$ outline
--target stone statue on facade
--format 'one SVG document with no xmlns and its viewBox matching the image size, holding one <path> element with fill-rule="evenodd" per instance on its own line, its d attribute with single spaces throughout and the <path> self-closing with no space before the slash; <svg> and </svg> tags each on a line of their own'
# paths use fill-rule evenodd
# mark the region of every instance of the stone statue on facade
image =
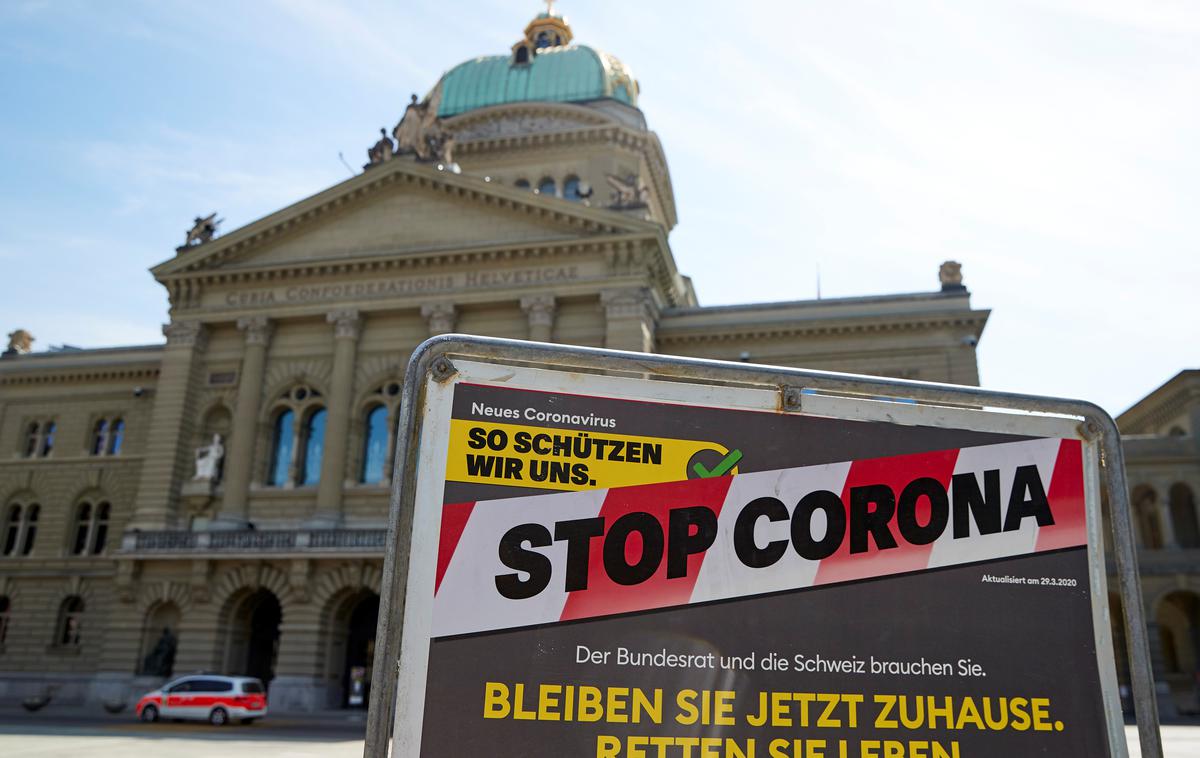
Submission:
<svg viewBox="0 0 1200 758">
<path fill-rule="evenodd" d="M 380 128 L 380 138 L 372 147 L 368 149 L 368 155 L 369 161 L 364 168 L 369 168 L 383 163 L 389 160 L 393 157 L 395 150 L 394 142 L 388 137 L 385 128 Z"/>
<path fill-rule="evenodd" d="M 141 674 L 152 676 L 169 677 L 172 672 L 177 646 L 176 638 L 168 627 L 164 627 L 162 633 L 151 652 L 143 660 Z"/>
<path fill-rule="evenodd" d="M 219 479 L 220 471 L 220 465 L 223 459 L 225 451 L 220 434 L 214 434 L 210 444 L 195 448 L 195 474 L 192 481 L 200 481 L 215 482 Z"/>
<path fill-rule="evenodd" d="M 32 351 L 32 343 L 36 340 L 31 333 L 23 329 L 18 329 L 8 334 L 8 344 L 6 349 L 2 355 L 6 357 L 11 356 L 27 354 Z"/>
<path fill-rule="evenodd" d="M 637 175 L 630 174 L 623 178 L 609 173 L 606 178 L 609 185 L 613 190 L 609 208 L 620 209 L 641 208 L 646 206 L 646 201 L 648 194 L 648 189 Z"/>
<path fill-rule="evenodd" d="M 216 234 L 217 226 L 223 221 L 216 218 L 217 214 L 215 212 L 206 217 L 196 217 L 192 228 L 187 232 L 185 242 L 182 248 L 187 248 L 206 243 L 212 240 Z"/>
<path fill-rule="evenodd" d="M 954 261 L 947 261 L 941 264 L 939 271 L 939 280 L 942 291 L 951 290 L 964 289 L 963 278 L 961 271 L 961 263 Z"/>
<path fill-rule="evenodd" d="M 394 129 L 392 135 L 396 141 L 395 153 L 403 155 L 415 155 L 418 161 L 427 162 L 440 161 L 446 164 L 453 164 L 454 135 L 443 129 L 438 114 L 441 98 L 441 88 L 437 87 L 424 101 L 418 102 L 417 94 L 413 94 L 401 120 Z"/>
</svg>

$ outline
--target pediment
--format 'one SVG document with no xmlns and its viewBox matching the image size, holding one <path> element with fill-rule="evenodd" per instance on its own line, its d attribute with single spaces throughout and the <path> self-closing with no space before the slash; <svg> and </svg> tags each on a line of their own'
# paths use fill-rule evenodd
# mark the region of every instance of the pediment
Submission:
<svg viewBox="0 0 1200 758">
<path fill-rule="evenodd" d="M 205 244 L 186 250 L 152 270 L 157 277 L 204 271 L 300 265 L 318 261 L 484 247 L 541 243 L 610 234 L 645 233 L 658 225 L 554 198 L 543 198 L 525 191 L 488 182 L 478 177 L 457 175 L 398 158 L 305 200 Z"/>
</svg>

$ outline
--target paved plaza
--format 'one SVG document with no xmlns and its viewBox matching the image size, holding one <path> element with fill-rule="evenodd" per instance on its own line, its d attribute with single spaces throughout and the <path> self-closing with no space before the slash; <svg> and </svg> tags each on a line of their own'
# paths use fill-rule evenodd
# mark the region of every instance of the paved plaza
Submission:
<svg viewBox="0 0 1200 758">
<path fill-rule="evenodd" d="M 330 713 L 300 716 L 282 715 L 254 725 L 216 728 L 203 724 L 166 723 L 140 724 L 121 717 L 56 717 L 51 714 L 26 715 L 18 711 L 0 711 L 0 754 L 7 758 L 47 758 L 63 756 L 78 756 L 90 758 L 125 758 L 142 754 L 181 758 L 360 758 L 363 750 L 362 731 L 364 726 L 361 714 Z M 1162 728 L 1167 758 L 1200 758 L 1200 725 L 1169 725 Z M 1127 727 L 1131 743 L 1130 758 L 1140 758 L 1134 727 Z"/>
</svg>

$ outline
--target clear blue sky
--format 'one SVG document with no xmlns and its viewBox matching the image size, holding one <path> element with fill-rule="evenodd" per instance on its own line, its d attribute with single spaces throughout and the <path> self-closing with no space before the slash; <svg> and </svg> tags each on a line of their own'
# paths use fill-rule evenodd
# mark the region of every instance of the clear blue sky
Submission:
<svg viewBox="0 0 1200 758">
<path fill-rule="evenodd" d="M 631 67 L 642 86 L 641 106 L 666 147 L 681 221 L 671 238 L 674 253 L 705 304 L 814 298 L 818 265 L 825 297 L 932 290 L 941 260 L 960 259 L 975 306 L 994 309 L 979 350 L 983 385 L 994 388 L 1086 397 L 1117 413 L 1181 369 L 1200 365 L 1200 3 L 1130 3 L 1105 0 L 841 2 L 560 0 L 578 40 L 612 51 Z M 426 93 L 444 70 L 469 57 L 506 51 L 541 4 L 529 0 L 382 0 L 334 4 L 312 0 L 179 2 L 6 0 L 0 12 L 0 329 L 29 328 L 42 348 L 60 342 L 88 347 L 160 341 L 167 300 L 145 269 L 171 256 L 193 216 L 219 210 L 228 231 L 346 178 L 338 151 L 357 167 L 381 126 L 394 126 L 411 92 Z"/>
</svg>

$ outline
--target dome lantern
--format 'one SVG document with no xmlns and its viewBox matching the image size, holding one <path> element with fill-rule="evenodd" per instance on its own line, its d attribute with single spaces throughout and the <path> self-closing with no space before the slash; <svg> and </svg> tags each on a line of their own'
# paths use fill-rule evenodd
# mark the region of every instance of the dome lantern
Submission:
<svg viewBox="0 0 1200 758">
<path fill-rule="evenodd" d="M 538 14 L 525 28 L 524 37 L 513 45 L 513 63 L 518 64 L 528 63 L 540 50 L 568 45 L 573 38 L 573 33 L 565 17 L 553 9 L 555 0 L 546 0 L 546 10 Z"/>
</svg>

